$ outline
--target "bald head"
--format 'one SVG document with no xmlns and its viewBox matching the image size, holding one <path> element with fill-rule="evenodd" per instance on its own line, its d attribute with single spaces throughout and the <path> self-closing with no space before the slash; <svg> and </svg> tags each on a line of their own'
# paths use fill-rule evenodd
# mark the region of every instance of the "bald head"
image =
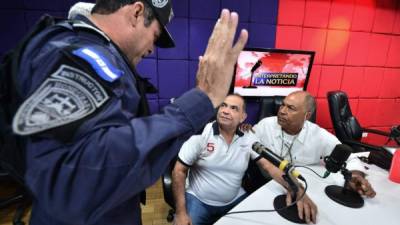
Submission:
<svg viewBox="0 0 400 225">
<path fill-rule="evenodd" d="M 315 112 L 316 106 L 315 98 L 308 92 L 306 91 L 295 91 L 288 95 L 288 97 L 292 95 L 296 98 L 298 98 L 303 105 L 304 103 L 305 110 L 311 114 L 312 114 Z"/>
<path fill-rule="evenodd" d="M 279 125 L 281 125 L 282 129 L 286 132 L 290 134 L 294 135 L 300 132 L 304 124 L 304 122 L 310 118 L 315 109 L 315 101 L 313 97 L 309 93 L 305 91 L 297 91 L 290 94 L 284 99 L 277 116 Z"/>
</svg>

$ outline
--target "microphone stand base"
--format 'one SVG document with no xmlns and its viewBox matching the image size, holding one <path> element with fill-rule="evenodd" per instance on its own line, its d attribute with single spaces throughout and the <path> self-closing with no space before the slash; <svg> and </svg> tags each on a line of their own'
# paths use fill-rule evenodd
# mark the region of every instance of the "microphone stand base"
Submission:
<svg viewBox="0 0 400 225">
<path fill-rule="evenodd" d="M 286 204 L 286 195 L 278 195 L 274 200 L 273 204 L 275 209 L 279 215 L 288 220 L 295 223 L 304 224 L 306 223 L 305 220 L 299 218 L 298 214 L 297 205 L 294 205 L 287 208 L 284 207 L 288 206 Z"/>
<path fill-rule="evenodd" d="M 356 192 L 351 190 L 345 190 L 343 187 L 335 185 L 330 185 L 325 188 L 325 192 L 329 198 L 338 203 L 345 206 L 352 208 L 360 208 L 364 205 L 364 201 L 362 197 Z"/>
</svg>

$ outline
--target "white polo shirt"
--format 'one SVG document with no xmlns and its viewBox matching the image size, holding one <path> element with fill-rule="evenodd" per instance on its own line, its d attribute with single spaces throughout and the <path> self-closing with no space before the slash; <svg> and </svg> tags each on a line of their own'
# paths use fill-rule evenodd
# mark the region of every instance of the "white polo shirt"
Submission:
<svg viewBox="0 0 400 225">
<path fill-rule="evenodd" d="M 261 143 L 278 155 L 283 157 L 288 160 L 292 160 L 292 164 L 299 165 L 303 165 L 322 164 L 324 156 L 329 156 L 337 144 L 341 143 L 337 138 L 337 137 L 330 133 L 328 131 L 309 121 L 305 122 L 302 131 L 297 135 L 290 135 L 283 131 L 278 123 L 276 116 L 265 118 L 258 122 L 253 128 L 258 139 L 261 140 Z M 364 172 L 364 168 L 359 160 L 355 156 L 351 156 L 347 162 L 347 169 L 352 170 L 359 170 Z M 287 154 L 289 149 L 291 154 Z"/>
<path fill-rule="evenodd" d="M 242 178 L 248 166 L 249 159 L 255 160 L 259 155 L 251 150 L 252 144 L 257 140 L 254 134 L 248 133 L 236 132 L 230 145 L 227 144 L 222 135 L 219 134 L 218 124 L 214 122 L 206 125 L 201 135 L 195 135 L 183 144 L 178 156 L 178 160 L 185 165 L 190 167 L 186 191 L 193 195 L 206 204 L 216 206 L 224 206 L 229 204 L 245 193 L 241 186 Z"/>
</svg>

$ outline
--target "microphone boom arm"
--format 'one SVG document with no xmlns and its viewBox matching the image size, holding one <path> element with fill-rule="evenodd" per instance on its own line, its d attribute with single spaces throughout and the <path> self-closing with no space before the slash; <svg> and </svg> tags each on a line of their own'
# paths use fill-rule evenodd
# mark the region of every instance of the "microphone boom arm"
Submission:
<svg viewBox="0 0 400 225">
<path fill-rule="evenodd" d="M 286 173 L 282 175 L 282 178 L 287 182 L 289 186 L 288 187 L 288 191 L 291 191 L 291 194 L 292 202 L 295 202 L 297 198 L 297 194 L 299 190 L 299 188 L 294 179 L 290 174 L 291 173 Z"/>
</svg>

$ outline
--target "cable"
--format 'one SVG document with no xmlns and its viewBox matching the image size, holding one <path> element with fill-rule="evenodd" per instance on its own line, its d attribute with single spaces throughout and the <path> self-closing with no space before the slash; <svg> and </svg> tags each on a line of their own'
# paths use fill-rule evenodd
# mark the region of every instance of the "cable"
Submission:
<svg viewBox="0 0 400 225">
<path fill-rule="evenodd" d="M 293 166 L 296 168 L 303 168 L 307 169 L 311 171 L 316 175 L 321 178 L 325 178 L 325 177 L 318 174 L 317 172 L 310 168 L 306 166 Z"/>
<path fill-rule="evenodd" d="M 258 210 L 253 210 L 235 211 L 226 213 L 225 215 L 237 214 L 246 213 L 266 212 L 273 212 L 283 210 L 292 206 L 296 205 L 297 203 L 298 202 L 304 198 L 306 192 L 308 187 L 308 183 L 304 180 L 304 182 L 305 186 L 304 191 L 300 197 L 296 200 L 290 204 L 282 208 L 276 209 Z"/>
</svg>

